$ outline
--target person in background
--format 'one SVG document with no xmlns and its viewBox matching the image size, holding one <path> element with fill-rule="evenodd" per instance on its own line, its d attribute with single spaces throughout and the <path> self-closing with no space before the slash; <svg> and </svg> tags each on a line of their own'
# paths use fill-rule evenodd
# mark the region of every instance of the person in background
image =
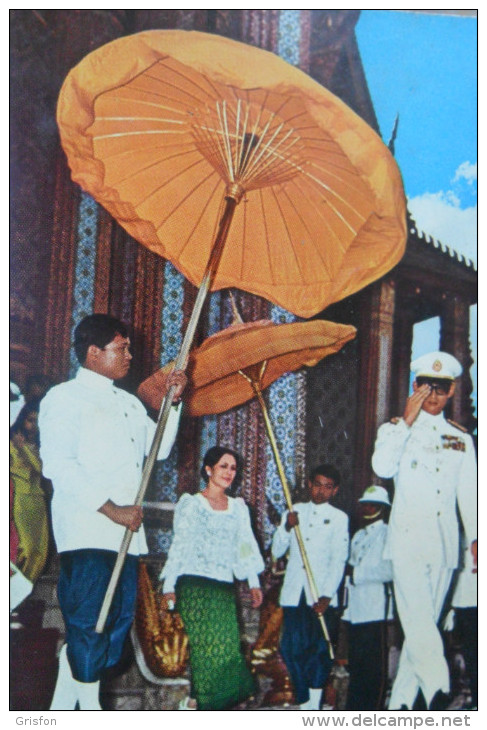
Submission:
<svg viewBox="0 0 487 730">
<path fill-rule="evenodd" d="M 348 515 L 333 506 L 329 502 L 339 493 L 340 475 L 337 469 L 331 465 L 324 464 L 317 467 L 311 472 L 308 482 L 310 501 L 295 504 L 294 511 L 284 513 L 272 541 L 272 557 L 277 560 L 289 550 L 289 556 L 279 602 L 283 608 L 283 632 L 280 649 L 295 689 L 296 700 L 303 710 L 316 710 L 320 708 L 323 688 L 332 667 L 332 661 L 318 616 L 323 615 L 331 638 L 339 622 L 334 610 L 337 605 L 337 590 L 342 580 L 349 549 Z M 292 528 L 299 524 L 308 557 L 319 594 L 319 602 L 313 602 L 298 543 Z"/>
<path fill-rule="evenodd" d="M 20 412 L 25 404 L 25 398 L 16 382 L 10 379 L 9 388 L 9 398 L 10 420 L 10 426 L 13 426 Z"/>
<path fill-rule="evenodd" d="M 410 364 L 415 377 L 412 394 L 407 400 L 402 418 L 395 418 L 379 428 L 372 460 L 373 469 L 379 477 L 394 479 L 395 490 L 388 530 L 385 554 L 392 561 L 395 601 L 405 638 L 389 705 L 389 710 L 412 709 L 420 689 L 428 710 L 439 711 L 446 709 L 450 703 L 450 678 L 438 622 L 459 554 L 459 531 L 458 508 L 469 545 L 476 559 L 477 537 L 477 473 L 475 449 L 472 439 L 463 427 L 446 419 L 443 412 L 455 390 L 455 379 L 463 372 L 460 363 L 449 353 L 435 351 L 419 358 Z"/>
<path fill-rule="evenodd" d="M 258 576 L 264 570 L 264 563 L 251 528 L 249 511 L 242 498 L 234 498 L 226 494 L 241 471 L 241 457 L 228 447 L 214 446 L 204 456 L 201 475 L 207 485 L 199 494 L 183 494 L 176 507 L 174 518 L 174 537 L 161 575 L 164 604 L 169 608 L 175 606 L 182 618 L 189 641 L 192 688 L 190 697 L 180 703 L 179 710 L 226 710 L 247 699 L 255 692 L 254 680 L 241 652 L 235 593 L 234 578 L 248 581 L 253 608 L 259 608 L 263 598 Z"/>
<path fill-rule="evenodd" d="M 349 623 L 348 638 L 348 668 L 350 676 L 346 710 L 383 710 L 387 679 L 387 621 L 393 618 L 392 581 L 392 563 L 383 557 L 387 533 L 387 521 L 390 505 L 387 491 L 381 486 L 372 485 L 365 490 L 359 502 L 362 527 L 354 535 L 351 542 L 350 556 L 346 571 L 345 591 L 347 596 L 347 606 L 342 619 Z"/>
<path fill-rule="evenodd" d="M 105 670 L 118 662 L 135 613 L 138 555 L 147 551 L 145 537 L 140 528 L 143 516 L 141 507 L 134 504 L 140 483 L 144 459 L 152 443 L 156 427 L 137 398 L 113 384 L 127 375 L 132 357 L 127 327 L 117 319 L 104 313 L 86 316 L 77 326 L 74 333 L 74 347 L 81 366 L 74 379 L 51 388 L 41 401 L 39 422 L 43 471 L 53 484 L 52 519 L 54 536 L 60 559 L 58 597 L 66 628 L 66 643 L 61 649 L 57 682 L 50 710 L 73 710 L 78 702 L 80 710 L 101 710 L 99 699 L 100 678 Z M 97 634 L 95 627 L 126 528 L 134 533 L 103 631 Z M 171 411 L 158 454 L 160 460 L 168 457 L 176 436 L 181 406 L 177 404 Z M 178 402 L 186 381 L 184 373 L 176 371 L 167 376 L 166 391 L 175 386 L 174 399 Z"/>
<path fill-rule="evenodd" d="M 12 426 L 26 402 L 31 401 L 40 401 L 54 383 L 50 377 L 40 373 L 36 373 L 27 377 L 23 393 L 19 386 L 11 380 L 9 389 L 10 409 L 10 426 Z"/>
<path fill-rule="evenodd" d="M 10 533 L 9 547 L 10 557 L 10 578 L 9 582 L 10 614 L 15 616 L 15 610 L 32 591 L 33 585 L 31 581 L 25 577 L 16 564 L 19 539 L 13 516 L 14 500 L 14 481 L 10 475 L 10 495 L 9 503 Z"/>
<path fill-rule="evenodd" d="M 16 565 L 23 575 L 34 584 L 42 573 L 47 560 L 49 543 L 49 525 L 45 492 L 42 488 L 42 466 L 39 454 L 39 434 L 38 423 L 39 401 L 27 401 L 10 430 L 10 476 L 13 487 L 13 518 L 18 538 Z"/>
<path fill-rule="evenodd" d="M 460 641 L 461 651 L 465 664 L 465 672 L 469 683 L 470 697 L 467 703 L 463 705 L 462 709 L 477 710 L 478 704 L 478 591 L 477 568 L 474 562 L 474 556 L 469 545 L 462 539 L 462 554 L 459 569 L 454 578 L 454 589 L 451 604 L 452 610 L 448 613 L 446 630 L 455 630 L 456 638 Z"/>
</svg>

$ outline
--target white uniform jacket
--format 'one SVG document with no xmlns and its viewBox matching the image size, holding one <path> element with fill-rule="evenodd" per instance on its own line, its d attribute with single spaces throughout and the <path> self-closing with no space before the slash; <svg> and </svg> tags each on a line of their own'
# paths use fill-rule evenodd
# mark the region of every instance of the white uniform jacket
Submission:
<svg viewBox="0 0 487 730">
<path fill-rule="evenodd" d="M 346 562 L 348 558 L 349 544 L 348 515 L 327 503 L 318 505 L 310 502 L 296 504 L 294 508 L 299 516 L 299 524 L 305 547 L 318 591 L 319 597 L 325 596 L 333 598 L 330 605 L 337 606 L 336 593 L 342 579 Z M 288 511 L 282 515 L 281 523 L 273 535 L 272 554 L 274 558 L 281 558 L 289 548 L 288 561 L 279 603 L 283 606 L 298 606 L 302 589 L 304 589 L 308 606 L 313 604 L 308 582 L 294 530 L 288 532 L 285 527 Z"/>
<path fill-rule="evenodd" d="M 450 568 L 457 567 L 459 555 L 459 528 L 456 510 L 458 506 L 469 544 L 476 538 L 477 518 L 476 458 L 472 438 L 458 427 L 447 421 L 442 414 L 434 416 L 422 410 L 410 428 L 402 419 L 395 419 L 379 428 L 372 461 L 373 469 L 379 477 L 394 478 L 395 492 L 390 518 L 385 556 L 394 560 L 407 558 L 412 565 L 419 559 L 423 564 L 440 565 Z"/>
<path fill-rule="evenodd" d="M 347 607 L 342 618 L 354 624 L 375 621 L 381 621 L 392 618 L 393 612 L 391 589 L 386 584 L 392 581 L 392 562 L 383 558 L 383 554 L 386 540 L 388 527 L 381 519 L 356 532 L 352 539 L 351 544 L 349 564 L 353 567 L 353 583 L 347 576 L 346 584 Z"/>
<path fill-rule="evenodd" d="M 119 506 L 134 504 L 141 479 L 144 458 L 150 449 L 156 426 L 139 400 L 134 396 L 115 386 L 111 380 L 88 369 L 80 368 L 75 378 L 52 388 L 41 401 L 39 419 L 41 445 L 40 450 L 44 474 L 53 484 L 52 514 L 53 530 L 58 552 L 87 548 L 94 548 L 118 551 L 126 528 L 117 524 L 97 510 L 109 499 Z M 172 409 L 158 455 L 160 459 L 167 458 L 175 440 L 180 414 L 180 407 Z M 142 527 L 132 538 L 129 553 L 136 554 L 148 551 Z"/>
</svg>

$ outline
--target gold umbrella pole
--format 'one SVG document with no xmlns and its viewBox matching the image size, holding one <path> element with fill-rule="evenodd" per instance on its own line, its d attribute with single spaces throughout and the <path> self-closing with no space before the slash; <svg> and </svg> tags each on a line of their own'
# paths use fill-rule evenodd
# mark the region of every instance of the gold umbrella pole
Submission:
<svg viewBox="0 0 487 730">
<path fill-rule="evenodd" d="M 209 259 L 195 302 L 182 344 L 174 365 L 175 370 L 185 369 L 202 309 L 218 266 L 236 207 L 242 196 L 242 190 L 237 186 L 232 186 L 227 192 L 225 199 L 225 207 L 221 218 L 217 235 Z M 172 386 L 167 393 L 161 404 L 155 434 L 144 467 L 140 485 L 135 502 L 135 506 L 141 506 L 151 477 L 168 420 L 176 386 Z M 126 528 L 103 602 L 95 629 L 96 633 L 103 633 L 108 614 L 133 534 L 130 529 Z"/>
<path fill-rule="evenodd" d="M 284 493 L 285 498 L 289 512 L 295 512 L 291 494 L 280 455 L 271 420 L 258 382 L 254 380 L 242 371 L 239 371 L 241 375 L 247 379 L 251 385 L 258 399 L 264 418 L 266 428 L 273 452 Z M 295 533 L 307 578 L 313 602 L 316 603 L 319 599 L 318 591 L 300 529 L 299 524 L 293 527 Z M 327 642 L 329 648 L 330 658 L 334 660 L 334 652 L 323 614 L 317 614 L 322 628 L 324 637 Z M 264 361 L 261 371 L 261 378 L 267 363 Z"/>
</svg>

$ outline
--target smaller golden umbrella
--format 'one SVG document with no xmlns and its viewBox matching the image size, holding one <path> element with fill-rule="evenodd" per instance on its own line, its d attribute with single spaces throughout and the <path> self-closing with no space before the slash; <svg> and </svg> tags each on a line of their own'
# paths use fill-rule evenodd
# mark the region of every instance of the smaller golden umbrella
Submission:
<svg viewBox="0 0 487 730">
<path fill-rule="evenodd" d="M 322 320 L 278 325 L 267 319 L 248 323 L 238 322 L 210 337 L 199 347 L 191 352 L 188 367 L 191 386 L 185 404 L 190 415 L 199 416 L 222 412 L 256 397 L 260 405 L 289 511 L 294 511 L 292 499 L 271 421 L 262 391 L 285 373 L 297 370 L 304 366 L 312 366 L 325 357 L 338 351 L 356 335 L 356 329 L 352 326 Z M 157 409 L 161 402 L 161 383 L 166 376 L 167 368 L 159 371 L 147 379 L 139 386 L 138 395 L 150 407 Z M 294 529 L 314 603 L 320 599 L 300 530 L 298 525 Z M 320 614 L 319 619 L 333 659 L 333 650 L 324 619 Z"/>
<path fill-rule="evenodd" d="M 355 337 L 356 329 L 350 325 L 339 324 L 323 320 L 285 324 L 276 324 L 270 320 L 261 320 L 248 323 L 238 322 L 208 338 L 190 353 L 187 369 L 189 384 L 185 397 L 185 409 L 192 417 L 224 412 L 255 397 L 254 387 L 240 372 L 254 375 L 262 391 L 285 373 L 295 371 L 304 366 L 314 366 L 323 358 L 340 350 L 347 342 Z M 152 409 L 159 410 L 165 388 L 166 377 L 173 367 L 173 363 L 169 363 L 141 383 L 137 391 L 138 396 Z"/>
</svg>

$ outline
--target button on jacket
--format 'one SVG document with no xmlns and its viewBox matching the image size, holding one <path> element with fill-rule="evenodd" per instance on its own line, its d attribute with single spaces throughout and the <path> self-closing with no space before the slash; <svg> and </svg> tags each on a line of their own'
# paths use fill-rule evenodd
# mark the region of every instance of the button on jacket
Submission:
<svg viewBox="0 0 487 730">
<path fill-rule="evenodd" d="M 118 551 L 126 528 L 117 524 L 97 510 L 109 499 L 118 505 L 133 505 L 140 483 L 145 456 L 150 449 L 156 426 L 139 400 L 134 396 L 115 386 L 110 379 L 86 368 L 80 368 L 75 378 L 50 389 L 41 402 L 39 420 L 43 474 L 53 482 L 52 517 L 54 535 L 58 552 L 87 548 L 104 549 Z M 181 407 L 172 408 L 158 455 L 159 460 L 168 457 L 176 436 Z M 132 538 L 129 553 L 148 552 L 144 532 L 142 528 Z"/>
<path fill-rule="evenodd" d="M 332 598 L 331 605 L 337 606 L 336 593 L 342 579 L 345 565 L 348 557 L 349 545 L 348 516 L 342 511 L 327 503 L 318 505 L 311 502 L 295 504 L 294 510 L 299 514 L 299 524 L 305 547 L 318 591 L 319 597 L 326 596 Z M 272 544 L 272 556 L 279 559 L 289 549 L 289 557 L 279 603 L 283 606 L 298 606 L 302 589 L 304 589 L 308 606 L 313 604 L 306 574 L 302 561 L 298 543 L 293 529 L 288 532 L 285 527 L 288 511 L 282 515 L 281 523 L 274 534 Z"/>
<path fill-rule="evenodd" d="M 389 525 L 385 556 L 395 560 L 407 555 L 413 565 L 416 558 L 425 563 L 455 568 L 458 564 L 459 550 L 459 530 L 456 509 L 457 503 L 469 544 L 475 539 L 477 530 L 476 459 L 473 442 L 470 436 L 446 420 L 442 414 L 435 416 L 421 411 L 410 428 L 401 418 L 379 427 L 372 464 L 374 470 L 379 477 L 394 478 L 395 490 Z"/>
</svg>

